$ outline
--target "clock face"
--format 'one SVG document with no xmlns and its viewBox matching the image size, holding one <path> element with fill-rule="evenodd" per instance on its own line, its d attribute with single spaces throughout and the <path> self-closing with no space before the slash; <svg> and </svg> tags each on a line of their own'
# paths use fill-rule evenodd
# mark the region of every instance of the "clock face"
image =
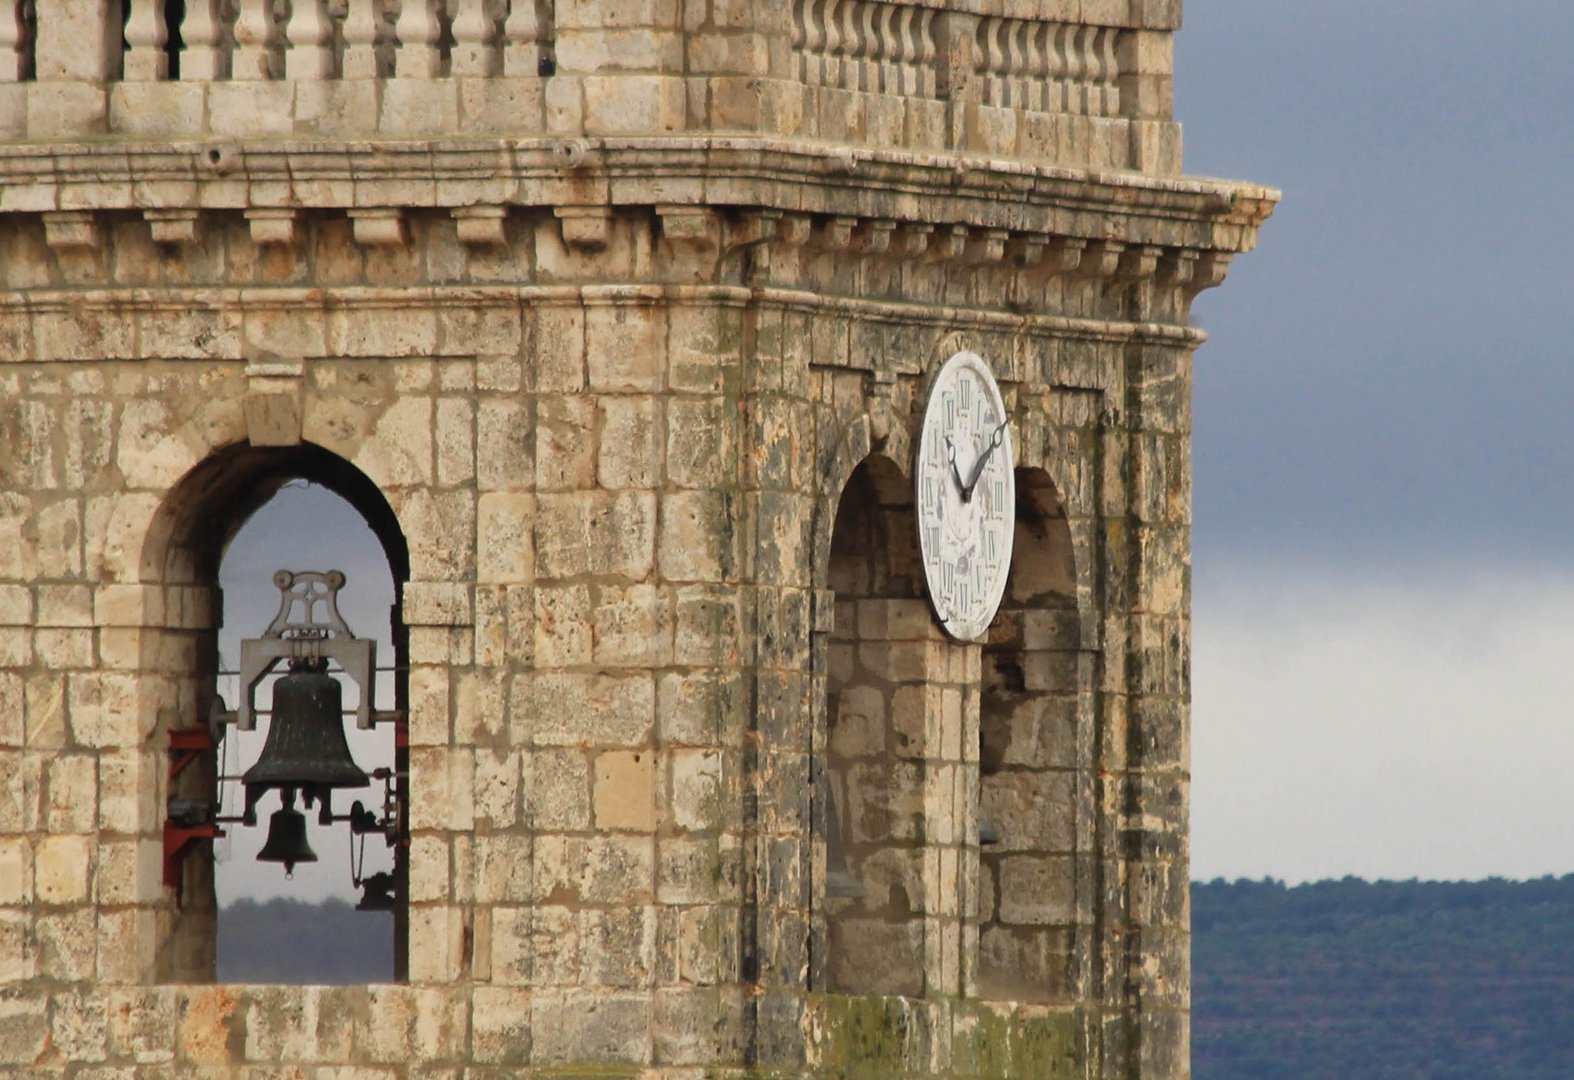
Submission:
<svg viewBox="0 0 1574 1080">
<path fill-rule="evenodd" d="M 961 640 L 981 641 L 1001 601 L 1010 564 L 1015 514 L 1014 457 L 1009 421 L 999 389 L 985 362 L 975 354 L 962 351 L 949 359 L 934 379 L 926 408 L 914 472 L 917 517 L 921 552 L 931 603 L 948 633 Z"/>
</svg>

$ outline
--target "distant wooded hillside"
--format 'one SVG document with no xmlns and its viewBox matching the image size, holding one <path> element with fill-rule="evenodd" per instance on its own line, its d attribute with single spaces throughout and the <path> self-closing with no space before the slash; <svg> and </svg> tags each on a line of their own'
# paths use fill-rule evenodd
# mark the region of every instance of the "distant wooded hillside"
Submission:
<svg viewBox="0 0 1574 1080">
<path fill-rule="evenodd" d="M 1289 888 L 1274 882 L 1194 883 L 1193 1050 L 1196 1080 L 1569 1080 L 1574 1077 L 1574 880 L 1573 876 L 1520 883 L 1369 883 L 1354 879 Z M 219 934 L 219 979 L 237 982 L 357 983 L 390 981 L 392 974 L 392 919 L 386 914 L 358 913 L 341 900 L 319 905 L 275 899 L 261 904 L 243 901 L 223 910 Z"/>
<path fill-rule="evenodd" d="M 218 929 L 218 979 L 222 982 L 251 983 L 358 984 L 392 981 L 393 971 L 393 921 L 390 913 L 358 912 L 344 900 L 330 900 L 318 905 L 277 898 L 261 903 L 245 899 L 221 910 Z"/>
<path fill-rule="evenodd" d="M 1273 881 L 1193 884 L 1193 1073 L 1198 1080 L 1566 1080 L 1574 1076 L 1574 877 L 1517 883 L 1494 880 L 1479 883 L 1369 882 L 1353 879 L 1288 888 Z"/>
</svg>

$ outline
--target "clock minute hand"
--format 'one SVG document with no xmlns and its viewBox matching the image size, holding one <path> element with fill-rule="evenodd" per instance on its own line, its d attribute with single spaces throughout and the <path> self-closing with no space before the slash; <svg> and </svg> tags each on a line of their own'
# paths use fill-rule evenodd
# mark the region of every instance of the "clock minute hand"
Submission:
<svg viewBox="0 0 1574 1080">
<path fill-rule="evenodd" d="M 946 435 L 947 457 L 951 473 L 958 490 L 964 501 L 967 501 L 970 492 L 967 486 L 963 481 L 956 463 L 956 454 L 955 447 L 950 437 Z"/>
<path fill-rule="evenodd" d="M 1003 443 L 1003 433 L 1010 419 L 1003 421 L 994 429 L 989 445 L 979 457 L 973 468 L 969 481 L 963 490 L 964 501 L 970 501 L 973 493 L 992 454 Z"/>
</svg>

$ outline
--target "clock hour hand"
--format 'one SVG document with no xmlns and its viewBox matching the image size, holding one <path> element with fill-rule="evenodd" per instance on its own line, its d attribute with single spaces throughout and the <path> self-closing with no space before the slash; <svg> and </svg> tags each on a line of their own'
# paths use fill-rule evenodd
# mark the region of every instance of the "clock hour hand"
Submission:
<svg viewBox="0 0 1574 1080">
<path fill-rule="evenodd" d="M 1009 422 L 1008 420 L 1003 421 L 994 429 L 988 446 L 980 456 L 975 464 L 968 482 L 962 492 L 964 501 L 970 501 L 973 493 L 992 454 L 1003 443 L 1003 433 Z"/>
</svg>

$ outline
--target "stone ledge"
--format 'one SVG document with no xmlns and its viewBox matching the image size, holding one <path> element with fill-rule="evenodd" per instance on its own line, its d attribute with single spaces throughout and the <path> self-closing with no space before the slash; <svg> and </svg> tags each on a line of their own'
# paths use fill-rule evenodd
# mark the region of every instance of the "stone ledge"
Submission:
<svg viewBox="0 0 1574 1080">
<path fill-rule="evenodd" d="M 1212 179 L 1156 177 L 1140 173 L 1067 168 L 959 154 L 854 148 L 836 144 L 743 136 L 673 136 L 664 138 L 576 139 L 574 154 L 563 154 L 564 139 L 294 142 L 235 145 L 214 142 L 18 145 L 0 148 L 0 214 L 137 209 L 337 209 L 385 207 L 564 206 L 729 204 L 795 211 L 879 213 L 872 203 L 897 197 L 911 220 L 966 223 L 982 229 L 1057 215 L 1114 215 L 1112 236 L 1141 244 L 1166 222 L 1194 223 L 1212 230 L 1211 245 L 1229 251 L 1247 251 L 1280 197 L 1271 188 Z"/>
<path fill-rule="evenodd" d="M 162 290 L 122 289 L 0 291 L 0 313 L 11 311 L 31 316 L 83 312 L 152 313 L 222 308 L 235 311 L 275 311 L 300 305 L 319 310 L 406 310 L 423 307 L 442 309 L 528 305 L 533 307 L 650 303 L 630 295 L 630 286 L 502 286 L 354 287 L 305 290 L 290 288 L 181 287 Z M 1199 328 L 1149 322 L 1125 322 L 1064 316 L 976 310 L 971 308 L 829 296 L 809 291 L 780 288 L 746 289 L 728 286 L 687 286 L 662 289 L 670 302 L 703 303 L 739 307 L 752 303 L 785 311 L 843 313 L 927 326 L 1015 332 L 1121 343 L 1136 342 L 1192 348 L 1207 339 Z M 320 358 L 342 358 L 343 354 L 323 351 Z M 10 362 L 28 362 L 24 356 L 3 357 Z M 453 359 L 474 359 L 472 354 L 452 354 Z M 426 354 L 428 359 L 444 359 L 442 355 Z"/>
</svg>

